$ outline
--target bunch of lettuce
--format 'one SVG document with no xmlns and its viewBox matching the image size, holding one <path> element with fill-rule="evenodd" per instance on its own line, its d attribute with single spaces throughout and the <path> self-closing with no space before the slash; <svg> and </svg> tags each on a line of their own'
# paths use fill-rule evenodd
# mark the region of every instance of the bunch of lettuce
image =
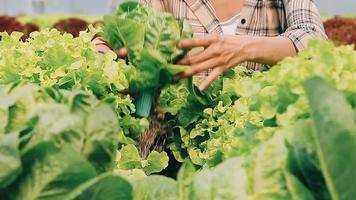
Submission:
<svg viewBox="0 0 356 200">
<path fill-rule="evenodd" d="M 354 170 L 356 163 L 355 155 L 356 151 L 356 110 L 348 101 L 343 93 L 334 89 L 325 81 L 318 77 L 313 77 L 303 82 L 303 88 L 307 97 L 307 106 L 311 113 L 311 118 L 299 120 L 297 123 L 275 128 L 275 135 L 264 141 L 252 151 L 250 155 L 231 158 L 212 168 L 206 167 L 199 170 L 189 160 L 185 162 L 179 171 L 177 181 L 158 176 L 145 177 L 134 172 L 128 176 L 133 186 L 133 199 L 171 199 L 194 200 L 213 199 L 236 200 L 261 200 L 268 199 L 272 200 L 285 199 L 315 200 L 320 199 L 352 199 L 356 193 L 352 184 L 355 178 Z M 339 156 L 346 154 L 350 156 Z"/>
<path fill-rule="evenodd" d="M 118 121 L 115 113 L 111 106 L 97 100 L 94 96 L 82 91 L 71 92 L 52 88 L 43 88 L 30 84 L 10 85 L 0 85 L 0 163 L 0 193 L 1 199 L 38 199 L 46 197 L 56 199 L 62 199 L 77 186 L 101 173 L 114 169 L 118 142 L 117 135 L 119 131 Z"/>
<path fill-rule="evenodd" d="M 28 199 L 65 199 L 76 200 L 92 198 L 97 199 L 140 199 L 136 194 L 141 194 L 140 190 L 144 191 L 145 188 L 138 188 L 132 183 L 117 174 L 116 162 L 118 139 L 117 135 L 120 131 L 116 114 L 112 107 L 106 103 L 98 100 L 92 95 L 86 92 L 79 90 L 71 92 L 66 90 L 59 90 L 52 87 L 42 88 L 33 84 L 11 84 L 7 85 L 0 85 L 0 193 L 0 198 L 5 200 Z M 158 153 L 151 156 L 145 166 L 145 171 L 154 171 L 161 167 L 156 159 Z M 171 183 L 168 178 L 160 177 L 157 182 L 162 180 Z M 128 156 L 124 152 L 120 152 L 124 156 Z"/>
<path fill-rule="evenodd" d="M 178 180 L 180 198 L 185 199 L 352 199 L 355 192 L 349 184 L 354 178 L 353 169 L 356 165 L 354 159 L 339 155 L 353 154 L 356 149 L 356 78 L 356 53 L 351 46 L 334 47 L 332 43 L 323 41 L 311 41 L 308 49 L 295 57 L 284 60 L 269 71 L 249 73 L 243 70 L 237 70 L 235 74 L 221 77 L 221 86 L 218 82 L 202 94 L 203 102 L 199 100 L 184 102 L 173 112 L 173 119 L 177 121 L 177 131 L 171 147 L 177 159 L 181 161 L 188 157 L 194 164 L 203 166 L 203 170 L 194 176 L 195 167 L 182 168 L 180 174 L 186 179 L 180 183 Z M 177 94 L 168 96 L 166 92 L 161 95 L 163 105 L 181 95 Z M 186 85 L 186 90 L 181 89 L 181 84 L 176 91 L 185 95 L 190 86 Z M 221 165 L 219 164 L 230 157 L 240 157 L 225 162 Z M 190 91 L 188 98 L 198 94 Z M 207 169 L 216 165 L 216 169 Z M 313 78 L 315 75 L 322 78 Z M 171 109 L 166 111 L 172 114 Z M 227 167 L 220 170 L 223 165 Z"/>
<path fill-rule="evenodd" d="M 19 42 L 18 40 L 21 36 L 20 32 L 9 35 L 6 33 L 1 33 L 1 43 L 0 50 L 1 54 L 0 71 L 0 83 L 5 84 L 23 81 L 23 80 L 35 83 L 43 87 L 47 87 L 54 86 L 61 89 L 71 90 L 80 88 L 91 92 L 97 96 L 102 97 L 111 93 L 115 94 L 121 90 L 127 89 L 129 84 L 123 72 L 129 67 L 122 61 L 115 62 L 116 56 L 113 52 L 103 55 L 96 54 L 95 45 L 90 41 L 98 31 L 92 28 L 89 32 L 83 32 L 79 38 L 74 38 L 69 34 L 62 34 L 54 29 L 37 32 L 32 33 L 30 39 L 26 42 Z"/>
<path fill-rule="evenodd" d="M 42 87 L 51 87 L 71 91 L 80 89 L 93 94 L 102 101 L 112 105 L 118 118 L 119 125 L 121 129 L 117 135 L 120 150 L 127 145 L 132 145 L 137 146 L 137 140 L 139 136 L 148 126 L 148 121 L 145 119 L 139 119 L 134 116 L 136 109 L 130 96 L 121 94 L 120 91 L 128 89 L 128 80 L 125 75 L 126 71 L 130 70 L 131 66 L 126 65 L 124 60 L 116 60 L 118 56 L 113 52 L 109 52 L 104 55 L 96 53 L 95 45 L 90 41 L 100 31 L 92 28 L 87 32 L 82 32 L 79 37 L 74 38 L 69 34 L 61 34 L 56 30 L 44 30 L 40 32 L 35 32 L 31 34 L 31 38 L 25 42 L 20 42 L 21 33 L 14 33 L 10 35 L 6 33 L 1 33 L 0 49 L 0 84 L 16 84 L 22 82 L 27 82 L 36 84 Z M 159 171 L 166 167 L 168 157 L 163 152 L 159 158 L 162 158 L 163 165 L 157 166 L 153 171 Z M 140 162 L 147 162 L 144 159 Z M 152 170 L 147 170 L 148 174 Z"/>
<path fill-rule="evenodd" d="M 355 194 L 354 188 L 348 184 L 356 178 L 353 172 L 356 163 L 353 155 L 356 151 L 356 119 L 352 107 L 342 93 L 334 89 L 319 77 L 309 79 L 303 84 L 308 98 L 308 106 L 311 111 L 312 119 L 300 120 L 297 124 L 279 128 L 276 134 L 257 148 L 255 152 L 249 157 L 233 159 L 226 162 L 222 165 L 226 167 L 220 174 L 202 171 L 193 179 L 186 177 L 192 184 L 186 184 L 185 190 L 189 195 L 189 199 L 280 199 L 301 199 L 305 200 L 320 199 L 352 199 Z M 349 153 L 350 157 L 339 156 Z M 236 177 L 231 182 L 229 177 Z M 220 170 L 219 165 L 214 171 Z M 205 182 L 204 187 L 199 183 Z"/>
<path fill-rule="evenodd" d="M 303 85 L 303 81 L 314 76 L 320 76 L 333 86 L 344 94 L 352 106 L 356 106 L 356 54 L 351 46 L 335 47 L 332 43 L 324 41 L 311 41 L 308 48 L 296 57 L 286 59 L 268 71 L 251 73 L 240 69 L 235 70 L 234 74 L 228 74 L 223 77 L 208 90 L 200 94 L 195 93 L 186 85 L 186 90 L 182 89 L 176 90 L 170 89 L 170 91 L 177 91 L 177 94 L 168 96 L 166 92 L 162 94 L 160 102 L 164 103 L 162 107 L 167 108 L 169 104 L 167 100 L 186 95 L 186 91 L 189 91 L 188 102 L 181 101 L 181 105 L 173 112 L 170 109 L 166 109 L 168 113 L 173 113 L 173 118 L 168 119 L 174 122 L 176 127 L 175 135 L 170 146 L 174 153 L 177 160 L 181 161 L 188 156 L 194 164 L 213 166 L 230 157 L 248 155 L 276 133 L 278 128 L 294 125 L 300 120 L 309 119 L 311 115 Z"/>
<path fill-rule="evenodd" d="M 276 128 L 276 134 L 262 143 L 248 156 L 242 156 L 238 158 L 230 158 L 213 168 L 206 167 L 198 171 L 191 161 L 185 161 L 178 174 L 177 181 L 167 180 L 155 176 L 138 178 L 134 181 L 134 195 L 147 199 L 158 199 L 167 195 L 173 199 L 194 200 L 213 199 L 236 200 L 259 200 L 298 199 L 303 200 L 326 199 L 352 199 L 356 193 L 352 185 L 355 176 L 354 169 L 356 165 L 355 153 L 356 149 L 356 120 L 355 111 L 342 93 L 336 90 L 318 76 L 305 80 L 303 85 L 308 101 L 307 105 L 311 113 L 311 119 L 304 119 L 285 127 Z M 164 188 L 157 187 L 154 183 L 164 183 Z M 347 154 L 351 156 L 339 156 Z M 136 186 L 145 187 L 141 189 Z"/>
<path fill-rule="evenodd" d="M 127 89 L 128 83 L 124 71 L 129 67 L 122 61 L 115 62 L 116 56 L 113 52 L 102 55 L 97 54 L 94 45 L 91 41 L 97 31 L 93 29 L 88 32 L 83 32 L 80 37 L 74 38 L 68 34 L 61 34 L 55 29 L 32 33 L 31 38 L 26 42 L 19 42 L 20 34 L 14 33 L 10 35 L 5 33 L 1 33 L 2 40 L 0 42 L 0 83 L 5 84 L 18 83 L 23 81 L 37 84 L 43 87 L 53 87 L 68 90 L 82 89 L 94 94 L 99 98 L 114 102 L 120 118 L 129 115 L 135 111 L 131 101 L 128 97 L 119 94 L 119 91 Z M 142 124 L 131 118 L 132 124 Z M 132 133 L 136 135 L 139 133 Z"/>
<path fill-rule="evenodd" d="M 129 83 L 129 90 L 132 92 L 139 92 L 157 89 L 167 83 L 170 83 L 175 75 L 183 71 L 186 67 L 173 64 L 183 57 L 186 52 L 176 47 L 178 41 L 184 38 L 190 38 L 192 34 L 191 26 L 184 20 L 178 21 L 170 14 L 164 13 L 135 2 L 127 2 L 121 4 L 117 9 L 116 16 L 108 16 L 104 17 L 104 36 L 112 47 L 115 49 L 127 48 L 128 52 L 128 60 L 130 64 L 134 66 L 127 74 Z"/>
</svg>

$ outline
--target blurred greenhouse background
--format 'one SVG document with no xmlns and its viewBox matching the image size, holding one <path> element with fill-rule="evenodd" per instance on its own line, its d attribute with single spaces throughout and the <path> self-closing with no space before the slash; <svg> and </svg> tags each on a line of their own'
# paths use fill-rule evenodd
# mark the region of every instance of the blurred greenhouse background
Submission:
<svg viewBox="0 0 356 200">
<path fill-rule="evenodd" d="M 80 15 L 102 15 L 110 13 L 114 10 L 117 4 L 123 0 L 0 0 L 0 15 L 30 15 L 57 14 Z M 344 15 L 356 15 L 356 0 L 316 0 L 321 12 L 323 16 Z"/>
</svg>

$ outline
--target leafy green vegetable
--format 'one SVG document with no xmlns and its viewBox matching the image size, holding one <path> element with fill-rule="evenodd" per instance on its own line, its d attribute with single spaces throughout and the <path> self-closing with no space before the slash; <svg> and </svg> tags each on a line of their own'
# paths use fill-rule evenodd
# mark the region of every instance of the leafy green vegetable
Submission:
<svg viewBox="0 0 356 200">
<path fill-rule="evenodd" d="M 260 146 L 260 148 L 256 149 L 252 164 L 247 165 L 247 170 L 250 176 L 249 181 L 252 199 L 299 199 L 310 200 L 314 198 L 310 190 L 304 184 L 299 177 L 294 174 L 293 168 L 297 166 L 290 165 L 291 156 L 287 145 L 285 144 L 286 136 L 290 133 L 291 129 L 286 129 L 279 132 L 278 131 L 274 137 Z"/>
<path fill-rule="evenodd" d="M 140 158 L 138 150 L 136 149 L 134 145 L 128 145 L 124 147 L 123 147 L 120 153 L 121 153 L 121 156 L 118 163 L 120 169 L 124 169 L 128 170 L 130 169 L 141 168 L 141 158 Z"/>
<path fill-rule="evenodd" d="M 320 164 L 316 154 L 316 146 L 313 137 L 315 131 L 313 121 L 310 119 L 306 120 L 302 120 L 296 123 L 294 129 L 288 137 L 287 142 L 288 153 L 287 168 L 290 172 L 290 173 L 299 178 L 299 179 L 312 193 L 315 199 L 331 199 L 331 198 L 326 186 L 325 180 L 320 169 Z"/>
<path fill-rule="evenodd" d="M 192 35 L 192 30 L 184 20 L 179 22 L 170 14 L 161 12 L 152 8 L 148 8 L 138 3 L 132 2 L 127 2 L 121 4 L 118 8 L 115 16 L 106 16 L 104 19 L 105 23 L 104 30 L 104 36 L 113 47 L 115 49 L 126 48 L 129 52 L 128 57 L 129 61 L 135 68 L 129 71 L 127 75 L 129 80 L 129 89 L 133 92 L 140 92 L 158 88 L 172 81 L 173 76 L 183 71 L 186 67 L 173 64 L 184 55 L 184 51 L 176 47 L 177 42 L 183 38 L 190 38 Z"/>
<path fill-rule="evenodd" d="M 154 200 L 161 199 L 172 200 L 176 200 L 178 199 L 178 195 L 177 184 L 174 180 L 166 177 L 152 175 L 154 176 L 150 176 L 134 180 L 133 183 L 134 191 L 133 189 L 134 200 Z"/>
<path fill-rule="evenodd" d="M 0 136 L 0 189 L 7 187 L 10 184 L 14 181 L 21 172 L 22 170 L 22 165 L 21 160 L 20 153 L 18 149 L 18 134 L 12 133 L 14 134 L 11 134 Z"/>
<path fill-rule="evenodd" d="M 26 199 L 30 200 L 39 199 L 62 199 L 74 188 L 84 182 L 92 178 L 96 175 L 94 168 L 77 152 L 72 147 L 65 145 L 60 147 L 52 142 L 44 142 L 35 146 L 23 156 L 24 169 L 19 178 L 10 188 L 12 188 L 14 192 L 9 192 L 10 199 Z"/>
<path fill-rule="evenodd" d="M 292 174 L 290 173 L 286 170 L 284 170 L 285 180 L 286 178 L 287 187 L 291 195 L 292 200 L 293 199 L 302 200 L 313 200 L 314 198 L 311 192 L 303 185 L 299 179 Z"/>
<path fill-rule="evenodd" d="M 119 199 L 126 200 L 132 200 L 132 187 L 130 183 L 121 177 L 116 175 L 110 174 L 103 174 L 93 179 L 92 179 L 76 188 L 76 189 L 65 198 L 68 200 L 85 200 L 89 199 L 102 200 L 115 200 Z"/>
<path fill-rule="evenodd" d="M 181 166 L 181 167 L 178 174 L 177 181 L 178 181 L 179 193 L 180 200 L 187 200 L 189 199 L 189 195 L 193 192 L 192 191 L 191 185 L 194 179 L 194 175 L 196 171 L 196 170 L 193 164 L 188 160 Z"/>
<path fill-rule="evenodd" d="M 94 113 L 87 118 L 91 121 L 86 125 L 81 122 L 75 114 L 70 117 L 60 114 L 71 112 L 66 108 L 59 106 L 37 108 L 50 115 L 52 111 L 64 117 L 51 118 L 40 120 L 42 132 L 53 122 L 60 119 L 61 123 L 55 123 L 53 133 L 66 131 L 65 136 L 73 142 L 80 142 L 80 134 L 76 129 L 84 130 L 82 126 L 95 126 L 97 114 L 105 121 L 99 121 L 98 127 L 89 127 L 84 129 L 91 129 L 104 128 L 100 130 L 86 130 L 95 132 L 85 133 L 92 136 L 83 150 L 91 160 L 96 159 L 101 159 L 96 167 L 104 170 L 115 156 L 104 153 L 112 151 L 116 144 L 108 149 L 101 149 L 109 146 L 101 144 L 107 142 L 111 143 L 118 142 L 119 151 L 122 146 L 129 144 L 137 145 L 137 138 L 149 127 L 148 119 L 139 119 L 134 116 L 136 110 L 132 98 L 128 95 L 118 93 L 129 88 L 128 80 L 125 74 L 133 67 L 125 64 L 124 60 L 116 61 L 117 57 L 114 52 L 109 52 L 105 55 L 97 54 L 95 46 L 90 40 L 101 30 L 91 29 L 87 32 L 82 32 L 80 36 L 75 38 L 67 34 L 61 34 L 55 30 L 47 30 L 33 33 L 30 40 L 26 42 L 19 42 L 20 34 L 15 33 L 11 35 L 1 32 L 0 51 L 0 84 L 17 84 L 21 82 L 30 82 L 43 87 L 73 91 L 80 89 L 93 94 L 102 101 L 110 105 L 115 109 L 118 123 L 121 129 L 107 138 L 103 132 L 99 135 L 99 131 L 112 130 L 112 126 L 106 126 L 105 123 L 112 123 L 109 118 L 113 119 L 111 112 L 108 116 L 104 110 L 99 109 L 101 113 L 96 113 L 96 109 L 86 111 Z M 29 121 L 31 105 L 24 100 L 15 104 L 15 99 L 4 94 L 0 97 L 6 109 L 0 109 L 0 133 L 14 131 L 24 128 L 24 123 Z M 73 97 L 73 109 L 79 109 L 75 105 L 79 103 L 78 107 L 82 107 L 87 102 L 81 93 Z M 54 91 L 48 91 L 56 101 L 61 101 L 63 94 L 58 94 Z M 18 96 L 27 96 L 22 95 L 38 89 L 29 87 L 21 90 Z M 163 161 L 169 158 L 162 155 Z M 34 117 L 32 122 L 36 122 Z M 28 127 L 30 131 L 33 127 Z M 40 133 L 37 137 L 42 137 Z M 99 153 L 98 149 L 103 153 Z"/>
<path fill-rule="evenodd" d="M 186 52 L 175 47 L 178 39 L 192 37 L 186 21 L 177 21 L 170 15 L 131 2 L 122 4 L 118 9 L 116 16 L 106 17 L 105 33 L 115 48 L 126 47 L 129 51 L 128 64 L 123 60 L 118 60 L 113 52 L 103 55 L 96 54 L 94 46 L 91 42 L 92 36 L 98 32 L 92 29 L 75 39 L 68 35 L 48 30 L 33 34 L 28 42 L 18 42 L 20 35 L 1 33 L 0 50 L 0 83 L 9 85 L 0 85 L 0 199 L 24 199 L 191 199 L 351 199 L 356 195 L 353 188 L 355 162 L 356 132 L 356 53 L 352 47 L 334 47 L 330 42 L 312 41 L 307 49 L 294 58 L 288 58 L 266 72 L 252 72 L 239 68 L 225 74 L 208 89 L 202 92 L 196 89 L 197 80 L 187 79 L 172 85 L 172 77 L 184 68 L 173 64 Z M 186 161 L 179 172 L 177 181 L 159 176 L 146 176 L 160 171 L 168 165 L 167 153 L 152 152 L 144 161 L 138 154 L 137 139 L 148 125 L 147 120 L 134 118 L 135 108 L 130 97 L 118 92 L 122 90 L 140 91 L 163 88 L 158 102 L 166 113 L 166 121 L 175 129 L 169 145 L 176 159 L 181 162 Z M 111 174 L 112 170 L 121 175 L 127 174 L 129 182 L 117 175 Z M 316 78 L 308 79 L 317 75 L 326 81 Z M 36 85 L 22 83 L 30 82 Z"/>
<path fill-rule="evenodd" d="M 178 114 L 169 119 L 176 127 L 173 140 L 169 146 L 173 150 L 177 160 L 183 161 L 188 156 L 194 164 L 201 165 L 215 166 L 228 158 L 236 156 L 248 156 L 261 144 L 270 139 L 276 133 L 278 129 L 292 126 L 301 120 L 311 118 L 311 113 L 303 86 L 303 81 L 314 76 L 320 76 L 345 95 L 349 103 L 355 108 L 356 82 L 354 78 L 356 74 L 356 59 L 356 53 L 351 46 L 336 47 L 330 42 L 316 40 L 310 42 L 309 48 L 292 58 L 288 58 L 273 67 L 269 71 L 259 72 L 261 71 L 251 72 L 241 68 L 237 68 L 221 77 L 212 87 L 200 94 L 193 91 L 189 86 L 174 93 L 163 92 L 160 102 L 167 108 L 166 102 L 171 101 L 183 93 L 181 91 L 189 91 L 188 102 L 180 108 L 175 108 L 173 112 Z"/>
<path fill-rule="evenodd" d="M 0 136 L 0 160 L 2 164 L 0 197 L 5 200 L 22 199 L 85 199 L 89 196 L 102 199 L 115 198 L 132 199 L 132 187 L 127 181 L 116 175 L 105 174 L 96 178 L 97 172 L 101 173 L 113 171 L 117 149 L 117 134 L 119 130 L 117 117 L 111 106 L 99 101 L 91 95 L 83 91 L 70 92 L 53 88 L 41 88 L 35 85 L 27 84 L 0 86 L 1 104 L 1 110 L 5 113 L 13 112 L 3 123 Z M 149 170 L 160 170 L 158 165 Z"/>
<path fill-rule="evenodd" d="M 0 67 L 0 83 L 5 84 L 26 80 L 44 86 L 55 86 L 59 88 L 71 90 L 76 89 L 83 89 L 90 90 L 99 97 L 120 90 L 126 89 L 128 85 L 127 79 L 125 78 L 124 71 L 128 68 L 123 61 L 115 62 L 116 56 L 113 52 L 103 55 L 97 55 L 94 44 L 90 42 L 94 35 L 99 32 L 91 27 L 89 32 L 83 32 L 80 37 L 74 38 L 69 34 L 61 34 L 55 30 L 45 30 L 41 32 L 35 32 L 31 34 L 31 39 L 27 42 L 18 42 L 20 35 L 14 34 L 10 36 L 5 33 L 1 33 L 1 45 L 0 50 L 2 57 Z"/>
<path fill-rule="evenodd" d="M 165 169 L 168 165 L 168 161 L 169 161 L 167 153 L 163 151 L 163 152 L 160 153 L 156 151 L 152 151 L 147 158 L 147 163 L 144 163 L 144 171 L 148 174 L 156 173 L 161 171 L 161 169 Z"/>
<path fill-rule="evenodd" d="M 228 200 L 232 200 L 247 199 L 246 193 L 247 187 L 246 183 L 247 177 L 246 171 L 241 167 L 243 161 L 239 159 L 231 159 L 216 167 L 216 169 L 210 170 L 203 170 L 196 175 L 193 182 L 192 187 L 193 192 L 189 199 L 195 200 L 210 199 L 214 199 L 218 200 L 221 199 Z"/>
<path fill-rule="evenodd" d="M 90 27 L 89 32 L 83 32 L 77 39 L 68 34 L 61 34 L 55 30 L 46 30 L 31 34 L 31 39 L 27 42 L 18 42 L 21 35 L 15 34 L 9 35 L 5 33 L 1 33 L 0 50 L 1 57 L 0 68 L 0 83 L 4 84 L 17 83 L 23 81 L 34 83 L 44 87 L 52 87 L 68 90 L 73 90 L 82 89 L 91 92 L 104 101 L 112 103 L 116 110 L 121 124 L 126 136 L 137 137 L 144 129 L 148 127 L 148 123 L 144 119 L 140 120 L 136 119 L 131 115 L 136 111 L 131 98 L 117 92 L 128 88 L 128 81 L 124 73 L 131 68 L 123 60 L 115 61 L 117 57 L 114 52 L 109 52 L 105 55 L 97 54 L 95 46 L 91 41 L 94 36 L 100 31 Z M 135 123 L 134 132 L 129 127 Z"/>
<path fill-rule="evenodd" d="M 117 134 L 119 130 L 118 121 L 115 113 L 110 106 L 100 102 L 85 92 L 76 92 L 60 91 L 52 88 L 42 89 L 35 85 L 20 85 L 4 87 L 0 90 L 0 94 L 12 100 L 7 102 L 7 107 L 3 107 L 4 111 L 12 112 L 5 127 L 4 133 L 20 132 L 20 144 L 22 152 L 27 152 L 34 146 L 45 141 L 53 140 L 60 144 L 71 144 L 77 151 L 82 153 L 95 167 L 99 171 L 105 171 L 113 167 L 115 162 L 117 145 L 118 141 Z"/>
<path fill-rule="evenodd" d="M 187 84 L 187 80 L 182 80 L 184 81 L 181 81 L 176 84 L 169 85 L 162 89 L 159 100 L 159 105 L 164 111 L 173 115 L 177 115 L 180 110 L 185 106 L 188 104 L 189 96 L 190 93 L 186 85 Z"/>
<path fill-rule="evenodd" d="M 351 183 L 355 180 L 355 173 L 353 172 L 355 164 L 356 163 L 354 154 L 356 153 L 356 124 L 353 116 L 353 112 L 350 106 L 344 96 L 338 92 L 334 90 L 320 78 L 314 78 L 305 82 L 304 86 L 309 100 L 313 118 L 317 132 L 314 136 L 317 153 L 323 175 L 324 175 L 328 189 L 333 200 L 334 199 L 352 199 L 356 195 L 354 188 Z M 339 155 L 347 155 L 346 157 Z"/>
<path fill-rule="evenodd" d="M 142 160 L 140 156 L 138 151 L 134 145 L 130 144 L 128 145 L 123 147 L 120 153 L 117 165 L 118 165 L 118 168 L 125 170 L 141 169 L 145 171 L 147 175 L 148 174 L 159 172 L 168 166 L 168 157 L 166 152 L 161 152 L 161 153 L 154 151 L 149 154 L 147 158 L 147 160 Z"/>
</svg>

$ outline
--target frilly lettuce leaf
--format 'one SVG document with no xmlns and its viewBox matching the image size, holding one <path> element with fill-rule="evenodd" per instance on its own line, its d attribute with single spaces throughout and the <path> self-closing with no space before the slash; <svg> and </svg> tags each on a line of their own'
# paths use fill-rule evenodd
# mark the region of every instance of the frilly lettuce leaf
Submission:
<svg viewBox="0 0 356 200">
<path fill-rule="evenodd" d="M 140 157 L 138 149 L 132 144 L 128 144 L 121 149 L 117 158 L 117 165 L 118 169 L 127 170 L 141 169 L 147 174 L 151 174 L 157 172 L 159 172 L 164 169 L 168 166 L 168 156 L 166 152 L 161 152 L 161 153 L 154 151 L 151 152 L 148 156 L 146 160 L 142 160 L 142 158 Z"/>
</svg>

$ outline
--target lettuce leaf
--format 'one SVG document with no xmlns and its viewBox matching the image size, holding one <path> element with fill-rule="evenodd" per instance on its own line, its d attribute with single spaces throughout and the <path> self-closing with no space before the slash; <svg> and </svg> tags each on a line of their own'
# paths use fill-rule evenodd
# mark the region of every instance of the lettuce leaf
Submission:
<svg viewBox="0 0 356 200">
<path fill-rule="evenodd" d="M 133 199 L 136 200 L 142 200 L 140 199 L 151 200 L 161 199 L 172 200 L 177 200 L 178 198 L 177 182 L 174 180 L 166 177 L 153 175 L 154 176 L 150 176 L 136 179 L 132 182 L 134 188 L 133 191 Z"/>
<path fill-rule="evenodd" d="M 129 78 L 129 88 L 131 92 L 140 92 L 159 88 L 172 81 L 175 75 L 185 70 L 186 66 L 175 66 L 174 64 L 179 58 L 183 57 L 186 51 L 177 48 L 176 45 L 179 40 L 183 38 L 190 38 L 192 35 L 192 31 L 189 25 L 183 20 L 178 22 L 172 15 L 150 8 L 144 6 L 138 3 L 132 2 L 124 2 L 117 9 L 116 16 L 108 16 L 104 18 L 105 23 L 103 35 L 113 47 L 114 49 L 125 48 L 129 51 L 128 60 L 136 69 L 128 71 L 127 75 Z"/>
<path fill-rule="evenodd" d="M 10 190 L 8 192 L 9 199 L 62 199 L 73 190 L 72 189 L 78 186 L 82 183 L 96 176 L 94 168 L 76 151 L 71 146 L 67 145 L 60 147 L 56 146 L 54 142 L 44 142 L 35 146 L 23 156 L 24 169 L 19 178 L 15 183 L 10 186 Z"/>
<path fill-rule="evenodd" d="M 160 153 L 156 151 L 151 151 L 146 160 L 142 160 L 137 149 L 133 144 L 130 144 L 123 147 L 120 152 L 117 161 L 117 167 L 122 170 L 126 170 L 141 169 L 148 175 L 153 173 L 160 172 L 160 171 L 168 166 L 168 156 L 166 152 L 162 152 Z"/>
<path fill-rule="evenodd" d="M 132 190 L 133 190 L 132 186 L 128 181 L 121 177 L 110 173 L 106 173 L 101 175 L 82 184 L 69 194 L 65 199 L 70 200 L 84 200 L 88 199 L 105 200 L 113 200 L 122 199 L 127 200 L 132 199 Z"/>
<path fill-rule="evenodd" d="M 22 166 L 20 152 L 18 148 L 18 134 L 14 133 L 6 135 L 0 136 L 0 153 L 1 151 L 0 158 L 0 189 L 6 188 L 6 187 L 14 181 L 15 181 L 18 176 L 22 171 Z"/>
<path fill-rule="evenodd" d="M 356 153 L 356 124 L 353 115 L 353 111 L 350 105 L 342 94 L 333 89 L 324 81 L 317 77 L 306 81 L 304 85 L 309 101 L 313 119 L 316 131 L 313 137 L 315 141 L 317 155 L 320 163 L 321 170 L 325 179 L 327 187 L 332 199 L 352 199 L 356 194 L 351 182 L 355 179 L 354 167 L 356 162 L 354 154 Z M 339 155 L 348 155 L 347 157 Z"/>
</svg>

